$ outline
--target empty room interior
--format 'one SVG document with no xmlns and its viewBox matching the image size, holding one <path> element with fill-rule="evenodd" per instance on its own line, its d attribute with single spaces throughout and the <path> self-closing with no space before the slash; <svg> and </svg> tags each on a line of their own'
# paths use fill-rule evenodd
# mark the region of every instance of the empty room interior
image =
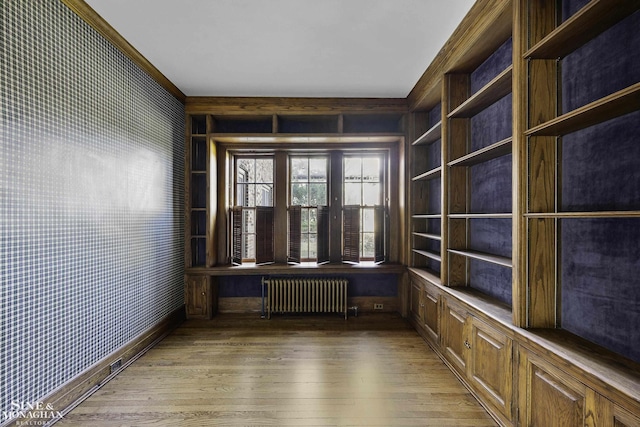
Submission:
<svg viewBox="0 0 640 427">
<path fill-rule="evenodd" d="M 7 0 L 0 2 L 0 73 L 2 138 L 0 156 L 0 427 L 36 425 L 77 426 L 210 426 L 220 425 L 327 426 L 640 426 L 640 11 L 640 0 L 267 0 Z"/>
</svg>

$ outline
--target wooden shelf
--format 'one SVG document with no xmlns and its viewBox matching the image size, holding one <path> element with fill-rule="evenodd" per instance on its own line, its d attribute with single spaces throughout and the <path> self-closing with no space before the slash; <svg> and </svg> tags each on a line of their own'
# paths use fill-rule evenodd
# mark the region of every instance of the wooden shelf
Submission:
<svg viewBox="0 0 640 427">
<path fill-rule="evenodd" d="M 214 140 L 221 143 L 236 144 L 247 143 L 254 144 L 259 143 L 265 146 L 279 144 L 337 143 L 361 144 L 368 143 L 395 143 L 401 141 L 405 135 L 401 133 L 371 134 L 366 133 L 356 134 L 337 134 L 333 133 L 313 134 L 288 134 L 268 133 L 247 135 L 239 134 L 215 134 L 210 134 Z"/>
<path fill-rule="evenodd" d="M 436 234 L 423 233 L 419 232 L 413 232 L 412 235 L 419 237 L 425 238 L 433 240 L 437 240 L 439 241 L 441 240 L 441 236 Z"/>
<path fill-rule="evenodd" d="M 483 110 L 511 92 L 512 88 L 512 72 L 513 66 L 511 65 L 477 92 L 448 114 L 448 118 L 466 118 L 471 117 Z"/>
<path fill-rule="evenodd" d="M 441 134 L 442 122 L 440 121 L 433 126 L 418 138 L 412 143 L 413 146 L 422 145 L 427 145 L 436 141 L 441 138 Z"/>
<path fill-rule="evenodd" d="M 414 219 L 437 219 L 442 217 L 442 215 L 440 214 L 416 214 L 412 215 L 413 220 Z"/>
<path fill-rule="evenodd" d="M 441 286 L 441 280 L 439 275 L 431 271 L 424 268 L 411 267 L 407 269 L 412 273 L 422 278 L 431 283 L 436 285 Z"/>
<path fill-rule="evenodd" d="M 640 82 L 633 85 L 551 120 L 534 127 L 526 131 L 524 135 L 531 136 L 561 136 L 591 126 L 595 125 L 640 109 Z"/>
<path fill-rule="evenodd" d="M 438 167 L 431 170 L 421 174 L 412 178 L 412 181 L 416 181 L 427 180 L 433 179 L 440 178 L 442 167 Z"/>
<path fill-rule="evenodd" d="M 422 256 L 432 259 L 436 261 L 441 262 L 441 257 L 439 254 L 423 250 L 416 249 L 412 249 L 413 252 Z"/>
<path fill-rule="evenodd" d="M 466 257 L 480 260 L 495 264 L 500 265 L 511 268 L 512 266 L 512 262 L 511 258 L 504 257 L 481 252 L 468 250 L 464 250 L 448 249 L 448 252 Z"/>
<path fill-rule="evenodd" d="M 448 163 L 448 166 L 471 166 L 509 154 L 512 152 L 512 137 L 510 137 L 475 151 Z"/>
<path fill-rule="evenodd" d="M 513 215 L 510 213 L 454 213 L 448 215 L 448 218 L 453 219 L 511 219 Z"/>
<path fill-rule="evenodd" d="M 563 57 L 580 47 L 635 11 L 640 9 L 640 1 L 634 0 L 592 0 L 580 10 L 550 33 L 534 46 L 524 53 L 524 58 L 541 59 L 554 59 Z"/>
<path fill-rule="evenodd" d="M 636 217 L 640 217 L 640 211 L 587 211 L 585 212 L 569 212 L 547 213 L 530 213 L 523 215 L 528 218 L 556 218 L 560 219 L 567 218 L 615 218 Z"/>
</svg>

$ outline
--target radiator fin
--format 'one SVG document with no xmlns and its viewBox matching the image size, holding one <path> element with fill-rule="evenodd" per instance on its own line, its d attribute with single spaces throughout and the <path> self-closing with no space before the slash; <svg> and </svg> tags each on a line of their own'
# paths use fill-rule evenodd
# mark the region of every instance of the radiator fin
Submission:
<svg viewBox="0 0 640 427">
<path fill-rule="evenodd" d="M 267 288 L 267 314 L 270 319 L 272 313 L 343 313 L 347 319 L 347 280 L 338 278 L 307 278 L 293 277 L 291 278 L 274 278 L 263 281 Z"/>
</svg>

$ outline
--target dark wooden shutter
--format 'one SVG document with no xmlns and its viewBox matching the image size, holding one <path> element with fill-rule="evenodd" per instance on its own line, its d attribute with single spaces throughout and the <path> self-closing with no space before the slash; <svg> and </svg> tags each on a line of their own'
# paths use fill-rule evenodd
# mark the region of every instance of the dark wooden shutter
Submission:
<svg viewBox="0 0 640 427">
<path fill-rule="evenodd" d="M 330 237 L 330 206 L 317 206 L 317 264 L 329 263 L 330 259 L 330 251 L 329 247 Z"/>
<path fill-rule="evenodd" d="M 360 205 L 343 206 L 343 262 L 359 263 L 360 245 Z"/>
<path fill-rule="evenodd" d="M 296 263 L 300 263 L 301 259 L 301 206 L 289 206 L 289 223 L 288 262 Z"/>
<path fill-rule="evenodd" d="M 231 208 L 232 236 L 232 264 L 237 265 L 243 264 L 242 263 L 242 207 L 238 206 Z"/>
<path fill-rule="evenodd" d="M 256 207 L 256 264 L 274 263 L 274 207 Z"/>
<path fill-rule="evenodd" d="M 375 206 L 374 209 L 374 263 L 380 263 L 385 261 L 385 210 L 384 206 Z"/>
</svg>

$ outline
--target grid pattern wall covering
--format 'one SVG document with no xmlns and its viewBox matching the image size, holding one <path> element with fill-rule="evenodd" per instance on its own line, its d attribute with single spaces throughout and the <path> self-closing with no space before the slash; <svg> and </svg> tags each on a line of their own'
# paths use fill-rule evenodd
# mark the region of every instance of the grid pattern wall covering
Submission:
<svg viewBox="0 0 640 427">
<path fill-rule="evenodd" d="M 0 2 L 0 114 L 1 134 L 0 157 L 0 411 L 8 410 L 11 401 L 36 402 L 183 305 L 184 243 L 184 106 L 58 0 L 12 0 Z"/>
</svg>

